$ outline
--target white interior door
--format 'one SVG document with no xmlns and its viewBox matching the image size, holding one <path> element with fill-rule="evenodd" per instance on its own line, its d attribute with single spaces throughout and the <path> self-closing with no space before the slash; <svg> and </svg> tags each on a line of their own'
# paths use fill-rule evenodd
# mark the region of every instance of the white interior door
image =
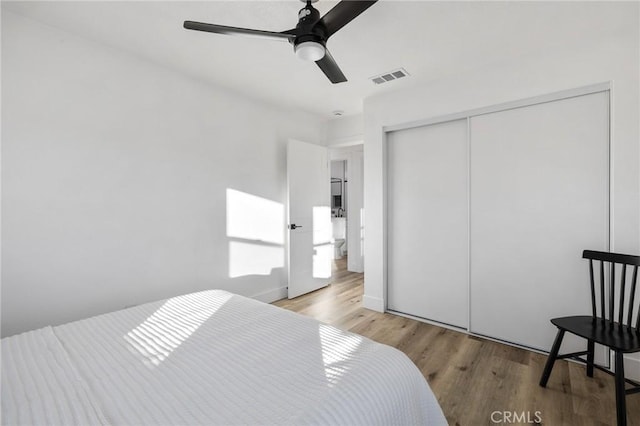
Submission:
<svg viewBox="0 0 640 426">
<path fill-rule="evenodd" d="M 589 287 L 588 264 L 580 258 L 584 249 L 607 250 L 609 237 L 609 129 L 608 91 L 472 117 L 470 122 L 471 142 L 471 331 L 537 349 L 549 350 L 557 330 L 549 323 L 550 318 L 572 315 L 587 315 L 591 312 Z M 574 342 L 567 335 L 562 351 L 584 350 L 584 340 Z"/>
<path fill-rule="evenodd" d="M 330 180 L 327 148 L 290 139 L 287 148 L 288 212 L 288 297 L 293 298 L 328 285 L 331 277 L 331 265 L 333 245 L 331 240 L 332 232 L 330 201 Z"/>
<path fill-rule="evenodd" d="M 388 134 L 387 170 L 388 208 L 388 274 L 387 307 L 391 310 L 424 318 L 466 329 L 468 324 L 468 178 L 467 119 L 453 121 L 392 132 Z"/>
</svg>

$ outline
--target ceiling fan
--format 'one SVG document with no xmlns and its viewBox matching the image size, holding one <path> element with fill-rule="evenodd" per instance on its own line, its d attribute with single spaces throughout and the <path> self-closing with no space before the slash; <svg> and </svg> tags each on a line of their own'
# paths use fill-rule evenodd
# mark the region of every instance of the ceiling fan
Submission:
<svg viewBox="0 0 640 426">
<path fill-rule="evenodd" d="M 322 17 L 318 11 L 311 5 L 319 0 L 301 0 L 306 5 L 298 12 L 298 23 L 295 28 L 286 31 L 276 32 L 227 26 L 190 21 L 184 21 L 184 28 L 193 30 L 230 35 L 254 36 L 263 38 L 289 41 L 294 47 L 294 51 L 299 58 L 315 62 L 332 83 L 347 82 L 346 78 L 327 49 L 326 42 L 331 36 L 374 4 L 377 0 L 370 1 L 356 0 L 344 0 L 339 3 Z"/>
</svg>

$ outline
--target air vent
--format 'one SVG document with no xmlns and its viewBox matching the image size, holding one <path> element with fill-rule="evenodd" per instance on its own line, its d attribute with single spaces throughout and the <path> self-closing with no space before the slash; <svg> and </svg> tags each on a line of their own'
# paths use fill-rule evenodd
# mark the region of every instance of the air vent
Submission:
<svg viewBox="0 0 640 426">
<path fill-rule="evenodd" d="M 409 74 L 404 68 L 400 68 L 395 70 L 375 76 L 370 78 L 375 84 L 381 84 L 398 79 L 408 76 Z"/>
</svg>

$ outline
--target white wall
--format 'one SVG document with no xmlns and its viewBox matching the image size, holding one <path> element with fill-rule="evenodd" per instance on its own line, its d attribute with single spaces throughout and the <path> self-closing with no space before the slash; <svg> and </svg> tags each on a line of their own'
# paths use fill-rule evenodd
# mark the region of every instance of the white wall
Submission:
<svg viewBox="0 0 640 426">
<path fill-rule="evenodd" d="M 324 121 L 320 118 L 255 102 L 224 90 L 202 84 L 148 62 L 4 11 L 2 20 L 2 336 L 49 324 L 57 324 L 139 303 L 208 288 L 221 288 L 269 301 L 284 295 L 284 246 L 257 268 L 246 260 L 262 246 L 227 235 L 228 188 L 261 198 L 244 197 L 238 203 L 250 223 L 265 205 L 276 219 L 286 199 L 285 141 L 289 138 L 324 143 Z M 272 221 L 276 234 L 284 235 L 284 214 L 281 221 Z M 229 247 L 233 242 L 249 251 L 236 250 L 232 259 Z"/>
<path fill-rule="evenodd" d="M 364 126 L 364 118 L 362 114 L 355 114 L 357 115 L 343 116 L 328 121 L 326 128 L 326 137 L 328 146 L 332 147 L 347 146 L 355 144 L 361 144 L 363 140 Z"/>
<path fill-rule="evenodd" d="M 608 81 L 612 81 L 612 156 L 613 178 L 612 205 L 612 249 L 623 252 L 640 253 L 640 185 L 639 82 L 640 44 L 637 3 L 625 3 L 631 17 L 635 13 L 635 22 L 627 28 L 621 28 L 619 36 L 574 51 L 531 58 L 522 58 L 466 74 L 453 76 L 407 91 L 391 93 L 365 99 L 364 106 L 365 130 L 365 201 L 366 218 L 365 269 L 365 295 L 363 300 L 366 307 L 381 311 L 385 309 L 385 258 L 384 165 L 384 127 L 412 121 L 432 118 L 505 102 Z"/>
</svg>

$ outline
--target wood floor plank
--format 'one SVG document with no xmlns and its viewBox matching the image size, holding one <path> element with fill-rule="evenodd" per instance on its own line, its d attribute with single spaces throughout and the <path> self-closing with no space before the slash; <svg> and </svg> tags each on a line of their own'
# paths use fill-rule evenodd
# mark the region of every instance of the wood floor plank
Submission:
<svg viewBox="0 0 640 426">
<path fill-rule="evenodd" d="M 335 261 L 332 283 L 328 287 L 291 300 L 280 300 L 274 304 L 394 347 L 402 351 L 415 363 L 429 383 L 451 425 L 533 424 L 537 419 L 537 412 L 543 425 L 615 425 L 615 394 L 613 377 L 596 370 L 593 378 L 586 377 L 584 366 L 562 360 L 557 361 L 546 389 L 538 385 L 546 359 L 544 355 L 395 315 L 371 311 L 362 307 L 363 275 L 346 271 L 346 257 Z M 627 396 L 628 426 L 640 426 L 640 394 Z M 519 421 L 508 423 L 505 416 Z"/>
</svg>

